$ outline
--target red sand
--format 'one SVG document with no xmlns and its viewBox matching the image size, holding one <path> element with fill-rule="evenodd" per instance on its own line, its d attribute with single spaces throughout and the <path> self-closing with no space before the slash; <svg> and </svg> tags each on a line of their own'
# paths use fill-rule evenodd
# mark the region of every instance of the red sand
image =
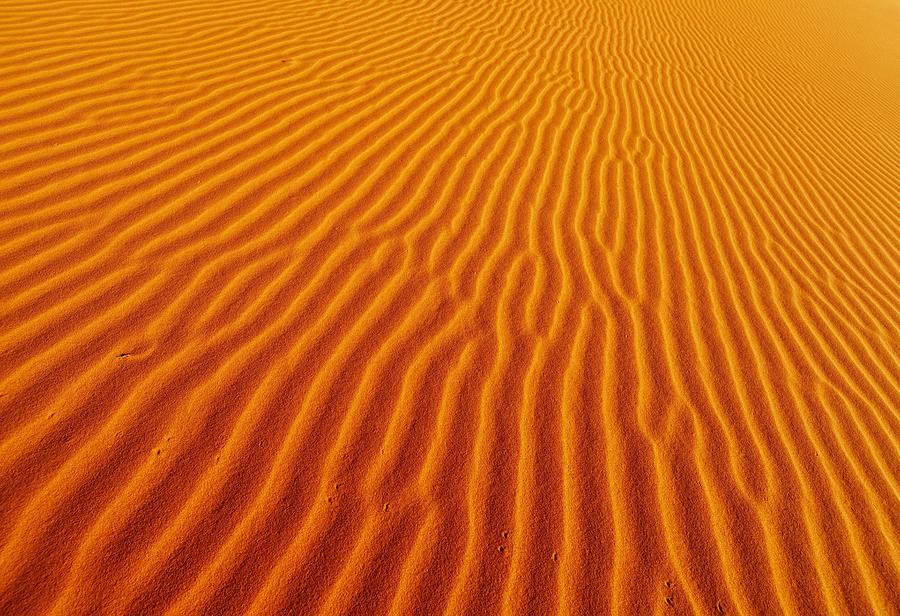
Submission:
<svg viewBox="0 0 900 616">
<path fill-rule="evenodd" d="M 891 0 L 722 2 L 692 0 L 160 1 L 7 1 L 0 17 L 0 614 L 545 614 L 899 614 L 900 606 L 900 4 Z"/>
</svg>

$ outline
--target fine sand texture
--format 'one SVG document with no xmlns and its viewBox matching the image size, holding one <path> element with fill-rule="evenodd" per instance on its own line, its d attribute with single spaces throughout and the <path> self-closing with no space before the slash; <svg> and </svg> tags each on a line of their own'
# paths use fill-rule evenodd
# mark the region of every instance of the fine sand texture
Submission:
<svg viewBox="0 0 900 616">
<path fill-rule="evenodd" d="M 0 2 L 0 615 L 522 615 L 687 614 L 900 615 L 900 2 L 879 0 L 7 0 Z"/>
</svg>

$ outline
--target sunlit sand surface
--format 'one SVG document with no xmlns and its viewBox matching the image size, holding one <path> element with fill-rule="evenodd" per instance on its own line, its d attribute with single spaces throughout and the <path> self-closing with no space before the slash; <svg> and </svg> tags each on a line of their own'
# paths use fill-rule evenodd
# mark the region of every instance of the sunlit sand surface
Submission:
<svg viewBox="0 0 900 616">
<path fill-rule="evenodd" d="M 7 0 L 0 11 L 0 615 L 319 614 L 329 615 L 900 614 L 900 4 L 892 0 L 350 0 Z"/>
</svg>

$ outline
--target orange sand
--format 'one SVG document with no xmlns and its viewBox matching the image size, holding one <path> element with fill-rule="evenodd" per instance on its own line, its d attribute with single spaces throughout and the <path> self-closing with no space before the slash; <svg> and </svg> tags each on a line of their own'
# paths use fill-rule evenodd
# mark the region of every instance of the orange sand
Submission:
<svg viewBox="0 0 900 616">
<path fill-rule="evenodd" d="M 7 0 L 0 19 L 0 614 L 423 614 L 899 614 L 900 601 L 900 4 L 892 0 L 372 0 Z"/>
</svg>

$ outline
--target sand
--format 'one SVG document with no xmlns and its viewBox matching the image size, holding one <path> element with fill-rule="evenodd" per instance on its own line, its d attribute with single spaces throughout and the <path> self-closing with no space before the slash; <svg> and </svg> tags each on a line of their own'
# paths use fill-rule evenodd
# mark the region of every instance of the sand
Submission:
<svg viewBox="0 0 900 616">
<path fill-rule="evenodd" d="M 900 614 L 900 9 L 894 0 L 620 0 L 49 0 L 8 0 L 0 18 L 0 615 L 252 614 Z"/>
</svg>

